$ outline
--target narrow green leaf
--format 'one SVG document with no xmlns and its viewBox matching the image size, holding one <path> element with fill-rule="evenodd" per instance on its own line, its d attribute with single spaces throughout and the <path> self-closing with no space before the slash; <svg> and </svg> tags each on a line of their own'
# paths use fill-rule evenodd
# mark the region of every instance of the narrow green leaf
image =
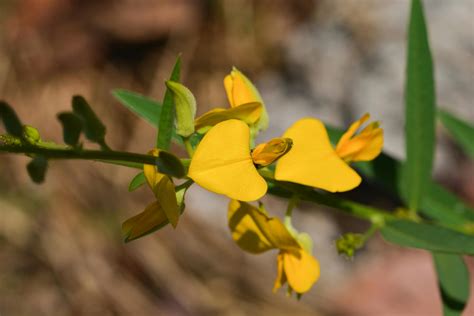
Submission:
<svg viewBox="0 0 474 316">
<path fill-rule="evenodd" d="M 42 156 L 38 156 L 34 158 L 27 164 L 27 170 L 29 175 L 33 182 L 39 184 L 43 182 L 44 182 L 46 172 L 48 167 L 48 163 L 46 158 Z"/>
<path fill-rule="evenodd" d="M 453 138 L 462 149 L 472 158 L 474 158 L 474 126 L 465 121 L 458 118 L 446 111 L 442 110 L 438 110 L 438 117 L 444 126 L 449 132 Z"/>
<path fill-rule="evenodd" d="M 173 133 L 175 129 L 174 123 L 175 117 L 175 110 L 172 92 L 167 88 L 164 96 L 159 124 L 157 139 L 157 148 L 164 150 L 169 150 Z M 171 75 L 170 80 L 177 82 L 179 82 L 180 78 L 181 58 L 182 57 L 178 56 Z"/>
<path fill-rule="evenodd" d="M 166 83 L 167 88 L 171 90 L 175 106 L 176 114 L 176 130 L 177 134 L 186 137 L 190 136 L 194 131 L 194 120 L 196 112 L 196 101 L 194 96 L 190 90 L 180 83 L 169 80 Z"/>
<path fill-rule="evenodd" d="M 439 290 L 443 301 L 443 310 L 445 316 L 460 316 L 468 301 L 470 293 L 470 283 L 469 272 L 465 263 L 462 257 L 457 255 L 441 253 L 433 253 L 433 257 L 438 279 Z"/>
<path fill-rule="evenodd" d="M 172 176 L 177 178 L 181 178 L 185 176 L 185 169 L 179 158 L 172 154 L 165 151 L 160 151 L 157 158 L 157 166 L 158 172 Z"/>
<path fill-rule="evenodd" d="M 75 95 L 77 96 L 73 96 L 72 103 L 73 111 L 77 116 L 81 118 L 84 131 L 85 135 L 88 139 L 92 141 L 100 144 L 104 144 L 105 140 L 106 128 L 105 126 L 98 117 L 92 109 L 86 100 L 81 96 Z"/>
<path fill-rule="evenodd" d="M 144 173 L 142 172 L 140 172 L 132 179 L 129 185 L 129 189 L 128 187 L 129 192 L 131 192 L 135 190 L 141 186 L 146 183 L 146 179 Z"/>
<path fill-rule="evenodd" d="M 82 122 L 79 116 L 71 112 L 62 112 L 57 115 L 58 119 L 62 125 L 63 131 L 63 139 L 65 143 L 69 145 L 74 147 L 78 145 L 78 143 L 82 129 Z"/>
<path fill-rule="evenodd" d="M 408 30 L 408 44 L 405 95 L 405 123 L 406 153 L 407 159 L 404 172 L 405 182 L 407 189 L 407 202 L 410 209 L 415 211 L 419 208 L 425 189 L 431 178 L 435 143 L 435 90 L 432 60 L 421 0 L 412 0 L 410 20 Z"/>
<path fill-rule="evenodd" d="M 8 134 L 21 138 L 23 137 L 23 129 L 22 124 L 12 107 L 7 103 L 4 101 L 0 101 L 0 117 L 2 120 L 6 130 Z"/>
<path fill-rule="evenodd" d="M 394 220 L 388 222 L 381 230 L 382 236 L 388 241 L 403 246 L 408 247 L 419 248 L 434 251 L 459 254 L 466 254 L 470 255 L 474 254 L 474 236 L 466 235 L 453 230 L 438 226 L 422 223 L 417 223 L 406 220 Z"/>
<path fill-rule="evenodd" d="M 139 117 L 143 119 L 153 126 L 154 128 L 158 129 L 159 121 L 160 121 L 162 105 L 158 102 L 154 100 L 137 93 L 121 89 L 116 90 L 112 91 L 113 96 L 123 105 Z M 172 140 L 179 145 L 183 145 L 183 141 L 181 137 L 177 135 L 174 129 L 172 135 Z"/>
<path fill-rule="evenodd" d="M 153 127 L 158 128 L 161 112 L 162 107 L 160 103 L 153 99 L 144 96 L 140 94 L 122 89 L 117 89 L 112 91 L 113 96 L 123 105 L 139 117 L 150 123 Z"/>
</svg>

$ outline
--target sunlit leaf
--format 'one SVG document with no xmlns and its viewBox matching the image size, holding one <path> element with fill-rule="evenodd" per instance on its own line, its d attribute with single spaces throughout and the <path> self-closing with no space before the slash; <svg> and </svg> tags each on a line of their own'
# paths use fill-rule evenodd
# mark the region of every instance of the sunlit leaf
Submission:
<svg viewBox="0 0 474 316">
<path fill-rule="evenodd" d="M 421 0 L 412 0 L 410 19 L 408 30 L 408 45 L 405 92 L 405 118 L 406 162 L 403 175 L 407 189 L 407 205 L 412 210 L 418 210 L 421 204 L 425 190 L 431 178 L 435 141 L 435 89 L 432 60 Z"/>
</svg>

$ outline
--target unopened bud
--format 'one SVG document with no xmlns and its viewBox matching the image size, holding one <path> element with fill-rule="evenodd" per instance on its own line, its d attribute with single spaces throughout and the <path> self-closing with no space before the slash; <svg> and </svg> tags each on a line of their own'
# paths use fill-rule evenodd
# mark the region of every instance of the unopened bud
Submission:
<svg viewBox="0 0 474 316">
<path fill-rule="evenodd" d="M 339 237 L 336 241 L 336 246 L 338 253 L 344 255 L 349 258 L 353 258 L 354 255 L 356 250 L 361 249 L 365 242 L 364 234 L 352 233 L 348 233 Z"/>
<path fill-rule="evenodd" d="M 286 154 L 291 148 L 293 143 L 291 139 L 287 138 L 275 138 L 266 143 L 260 144 L 252 151 L 252 159 L 255 165 L 263 166 L 267 166 L 274 162 L 279 158 Z"/>
</svg>

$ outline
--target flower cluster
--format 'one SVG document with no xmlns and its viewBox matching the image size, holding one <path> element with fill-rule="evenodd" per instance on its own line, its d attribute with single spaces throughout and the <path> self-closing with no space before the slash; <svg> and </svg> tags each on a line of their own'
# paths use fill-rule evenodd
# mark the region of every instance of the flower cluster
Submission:
<svg viewBox="0 0 474 316">
<path fill-rule="evenodd" d="M 295 292 L 300 295 L 308 291 L 319 278 L 320 268 L 317 260 L 312 254 L 312 241 L 307 233 L 301 233 L 292 227 L 291 222 L 270 216 L 261 204 L 258 208 L 246 202 L 257 201 L 266 194 L 268 187 L 267 180 L 295 183 L 330 192 L 341 192 L 353 189 L 360 184 L 361 178 L 349 164 L 356 161 L 370 161 L 380 154 L 383 143 L 383 131 L 377 122 L 372 122 L 358 132 L 364 122 L 370 118 L 366 113 L 344 133 L 335 147 L 330 142 L 326 128 L 320 120 L 313 118 L 304 118 L 297 121 L 280 136 L 254 147 L 254 140 L 258 133 L 268 127 L 269 120 L 265 105 L 258 91 L 246 76 L 235 68 L 223 79 L 230 107 L 214 109 L 195 119 L 195 101 L 189 90 L 177 83 L 167 82 L 168 87 L 181 96 L 180 106 L 185 106 L 184 110 L 177 108 L 177 120 L 186 117 L 186 113 L 192 113 L 193 122 L 177 122 L 177 126 L 186 126 L 185 142 L 192 133 L 197 133 L 203 137 L 195 147 L 187 147 L 191 156 L 187 177 L 207 190 L 227 196 L 230 200 L 228 211 L 228 224 L 234 241 L 245 251 L 256 254 L 277 248 L 277 274 L 274 291 L 287 283 L 289 293 Z M 170 177 L 158 173 L 155 166 L 145 165 L 144 172 L 148 184 L 157 199 L 142 213 L 126 221 L 123 226 L 126 237 L 131 240 L 170 223 L 175 227 L 183 207 L 181 192 L 176 190 Z M 157 149 L 151 153 L 157 155 Z"/>
</svg>

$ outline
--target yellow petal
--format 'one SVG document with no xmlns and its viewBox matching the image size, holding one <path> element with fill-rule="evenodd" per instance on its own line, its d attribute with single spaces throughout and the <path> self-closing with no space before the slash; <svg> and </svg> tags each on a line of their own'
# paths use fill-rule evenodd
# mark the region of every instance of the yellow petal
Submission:
<svg viewBox="0 0 474 316">
<path fill-rule="evenodd" d="M 244 201 L 252 201 L 260 198 L 267 192 L 267 185 L 265 181 L 258 173 L 251 159 L 249 146 L 250 138 L 250 131 L 248 125 L 239 120 L 227 120 L 216 125 L 203 137 L 196 150 L 191 161 L 189 169 L 188 176 L 201 186 L 210 191 L 228 196 L 229 198 Z"/>
<path fill-rule="evenodd" d="M 325 128 L 322 122 L 316 119 L 306 118 L 298 121 L 285 132 L 283 137 L 293 139 L 293 144 L 292 149 L 277 162 L 275 177 L 277 180 L 294 182 L 326 190 L 332 192 L 339 192 L 351 190 L 360 184 L 361 180 L 360 176 L 341 159 L 335 152 L 330 142 Z"/>
<path fill-rule="evenodd" d="M 218 108 L 212 110 L 199 117 L 195 121 L 195 129 L 200 133 L 204 133 L 211 127 L 215 125 L 220 122 L 231 119 L 238 119 L 243 121 L 249 125 L 252 125 L 256 123 L 260 117 L 262 112 L 262 104 L 257 102 L 243 104 L 237 107 L 233 107 L 228 109 Z"/>
<path fill-rule="evenodd" d="M 143 212 L 128 219 L 122 224 L 122 234 L 124 237 L 125 242 L 131 241 L 138 238 L 157 230 L 162 227 L 169 223 L 167 217 L 157 201 L 155 201 L 148 205 Z"/>
<path fill-rule="evenodd" d="M 236 200 L 231 200 L 228 209 L 228 224 L 232 234 L 232 237 L 239 247 L 248 252 L 256 254 L 275 248 L 268 240 L 255 223 L 249 214 L 253 206 L 247 203 L 240 202 Z"/>
<path fill-rule="evenodd" d="M 229 208 L 238 209 L 241 215 L 246 214 L 248 217 L 240 216 L 246 220 L 247 228 L 251 229 L 259 235 L 264 237 L 263 240 L 274 248 L 285 250 L 299 250 L 301 247 L 292 235 L 288 231 L 282 222 L 277 218 L 269 217 L 257 208 L 247 203 L 238 201 L 231 201 Z"/>
<path fill-rule="evenodd" d="M 152 188 L 161 181 L 161 180 L 165 175 L 157 172 L 157 166 L 155 165 L 144 164 L 143 167 L 145 177 L 150 188 Z M 159 150 L 155 148 L 149 151 L 148 154 L 157 157 L 159 153 Z"/>
<path fill-rule="evenodd" d="M 284 285 L 287 281 L 286 275 L 285 274 L 283 264 L 284 266 L 283 259 L 284 254 L 281 252 L 280 252 L 277 257 L 277 276 L 274 283 L 273 292 L 275 292 Z"/>
<path fill-rule="evenodd" d="M 242 73 L 234 67 L 230 75 L 226 76 L 224 80 L 224 85 L 227 95 L 231 107 L 236 107 L 246 103 L 254 102 L 258 102 L 262 104 L 263 109 L 262 114 L 258 123 L 260 129 L 265 130 L 268 126 L 268 115 L 266 111 L 264 103 L 258 91 L 251 81 Z"/>
<path fill-rule="evenodd" d="M 300 252 L 284 252 L 283 257 L 283 267 L 288 283 L 292 289 L 301 294 L 307 292 L 319 278 L 320 274 L 320 269 L 319 262 L 313 257 L 303 250 L 298 251 Z"/>
<path fill-rule="evenodd" d="M 176 228 L 181 212 L 177 199 L 173 182 L 168 176 L 164 176 L 161 180 L 153 189 L 156 198 L 170 223 Z"/>
<path fill-rule="evenodd" d="M 379 155 L 382 149 L 383 143 L 383 131 L 379 126 L 379 122 L 373 122 L 363 129 L 358 135 L 353 136 L 363 123 L 370 117 L 369 114 L 365 114 L 362 118 L 352 124 L 346 133 L 342 136 L 337 145 L 336 152 L 341 158 L 348 162 L 351 161 L 368 161 L 373 159 Z"/>
</svg>

